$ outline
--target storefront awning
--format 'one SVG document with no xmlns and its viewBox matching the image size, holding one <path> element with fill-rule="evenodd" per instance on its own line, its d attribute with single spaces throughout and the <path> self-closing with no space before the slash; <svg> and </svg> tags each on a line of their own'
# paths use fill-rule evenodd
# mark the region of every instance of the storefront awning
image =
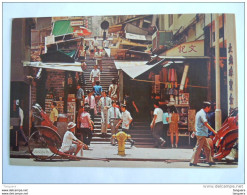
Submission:
<svg viewBox="0 0 247 195">
<path fill-rule="evenodd" d="M 73 33 L 73 29 L 71 25 L 70 26 L 70 21 L 68 20 L 62 20 L 60 21 L 56 21 L 54 24 L 53 31 L 52 29 L 52 34 L 55 36 L 59 36 L 71 33 Z"/>
<path fill-rule="evenodd" d="M 162 60 L 152 65 L 147 65 L 145 64 L 149 61 L 114 61 L 115 65 L 117 69 L 121 69 L 122 70 L 133 79 L 139 76 L 147 71 L 163 62 L 165 60 Z"/>
<path fill-rule="evenodd" d="M 68 71 L 83 72 L 81 68 L 81 64 L 80 62 L 70 63 L 50 63 L 34 62 L 23 62 L 23 66 L 28 67 L 28 66 L 30 67 L 43 68 L 59 70 Z"/>
</svg>

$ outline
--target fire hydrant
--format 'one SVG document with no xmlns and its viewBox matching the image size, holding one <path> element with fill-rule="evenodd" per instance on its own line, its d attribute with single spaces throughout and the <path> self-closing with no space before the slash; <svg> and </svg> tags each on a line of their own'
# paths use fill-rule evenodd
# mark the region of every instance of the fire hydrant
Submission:
<svg viewBox="0 0 247 195">
<path fill-rule="evenodd" d="M 125 155 L 125 142 L 126 140 L 131 138 L 131 137 L 130 135 L 125 133 L 126 132 L 121 131 L 119 132 L 115 135 L 114 133 L 113 138 L 114 139 L 116 138 L 118 141 L 118 155 L 123 155 L 121 156 Z"/>
</svg>

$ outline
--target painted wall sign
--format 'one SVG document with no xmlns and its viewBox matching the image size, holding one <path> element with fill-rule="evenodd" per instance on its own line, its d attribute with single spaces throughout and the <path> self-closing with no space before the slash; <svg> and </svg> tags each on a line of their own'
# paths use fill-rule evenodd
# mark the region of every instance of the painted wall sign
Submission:
<svg viewBox="0 0 247 195">
<path fill-rule="evenodd" d="M 187 42 L 179 45 L 163 53 L 166 56 L 204 56 L 204 40 L 198 40 L 200 41 Z"/>
</svg>

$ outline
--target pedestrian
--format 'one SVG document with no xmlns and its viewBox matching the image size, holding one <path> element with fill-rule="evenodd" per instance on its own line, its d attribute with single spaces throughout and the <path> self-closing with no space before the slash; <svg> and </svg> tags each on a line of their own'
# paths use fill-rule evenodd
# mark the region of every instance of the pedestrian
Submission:
<svg viewBox="0 0 247 195">
<path fill-rule="evenodd" d="M 176 141 L 175 146 L 176 148 L 178 147 L 179 135 L 178 137 L 179 132 L 178 129 L 179 113 L 178 115 L 177 110 L 175 106 L 173 104 L 170 108 L 170 122 L 169 127 L 170 137 L 171 143 L 171 147 L 174 148 L 174 133 L 176 137 Z"/>
<path fill-rule="evenodd" d="M 210 112 L 207 113 L 207 119 L 210 126 L 214 129 L 215 129 L 215 113 L 216 105 L 217 104 L 213 103 L 212 102 Z M 213 136 L 213 135 L 212 131 L 208 130 L 208 137 Z"/>
<path fill-rule="evenodd" d="M 94 61 L 94 55 L 95 49 L 94 48 L 93 41 L 91 41 L 90 40 L 89 45 L 90 59 L 93 59 Z"/>
<path fill-rule="evenodd" d="M 163 112 L 161 108 L 159 107 L 159 103 L 160 102 L 156 101 L 154 103 L 154 116 L 152 121 L 150 125 L 154 139 L 155 139 L 154 146 L 158 148 L 159 146 L 163 147 L 165 145 L 166 141 L 162 138 L 163 124 Z"/>
<path fill-rule="evenodd" d="M 15 110 L 15 114 L 17 119 L 16 122 L 17 120 L 16 127 L 14 124 L 14 127 L 13 127 L 15 131 L 18 134 L 22 137 L 25 143 L 24 142 L 24 146 L 27 146 L 28 144 L 28 139 L 25 134 L 23 130 L 23 129 L 24 113 L 21 107 L 20 106 L 20 101 L 18 98 L 15 102 L 16 109 Z M 14 146 L 18 147 L 18 142 L 16 142 L 16 145 Z M 15 139 L 17 140 L 17 138 Z"/>
<path fill-rule="evenodd" d="M 98 104 L 101 109 L 101 135 L 102 137 L 106 137 L 107 135 L 108 114 L 108 110 L 111 106 L 111 102 L 112 102 L 110 98 L 108 97 L 107 96 L 105 90 L 104 92 L 103 90 L 102 95 L 101 99 L 100 99 Z"/>
<path fill-rule="evenodd" d="M 95 54 L 94 52 L 94 57 L 96 61 L 96 66 L 97 64 L 99 68 L 100 66 L 100 72 L 102 73 L 103 70 L 102 65 L 102 55 L 103 55 L 99 48 L 97 48 Z"/>
<path fill-rule="evenodd" d="M 212 103 L 204 101 L 203 104 L 202 109 L 196 113 L 195 124 L 195 128 L 197 141 L 196 146 L 189 165 L 192 166 L 200 166 L 197 164 L 199 161 L 199 157 L 202 149 L 202 147 L 205 153 L 206 159 L 209 165 L 215 165 L 215 162 L 213 161 L 211 148 L 206 138 L 207 138 L 208 134 L 208 129 L 217 135 L 217 134 L 214 130 L 208 123 L 206 116 L 206 112 L 207 114 L 210 110 L 211 104 Z M 194 131 L 193 134 L 191 135 L 194 135 Z"/>
<path fill-rule="evenodd" d="M 96 85 L 93 87 L 94 93 L 96 104 L 97 109 L 97 113 L 100 113 L 100 106 L 99 108 L 98 103 L 101 97 L 102 90 L 102 86 L 100 86 L 100 81 L 96 81 Z"/>
<path fill-rule="evenodd" d="M 121 105 L 122 116 L 121 114 L 121 119 L 116 126 L 117 130 L 122 122 L 122 131 L 126 133 L 127 134 L 129 134 L 129 129 L 130 125 L 133 120 L 133 118 L 131 116 L 130 112 L 126 109 L 126 105 L 124 104 Z M 134 146 L 135 141 L 130 138 L 130 139 L 127 140 L 130 142 L 132 148 L 133 144 Z"/>
<path fill-rule="evenodd" d="M 103 42 L 103 48 L 104 48 L 108 49 L 110 42 L 109 44 L 109 40 L 105 39 Z"/>
<path fill-rule="evenodd" d="M 92 89 L 90 92 L 89 90 L 87 97 L 85 99 L 85 103 L 89 103 L 88 104 L 90 108 L 90 111 L 89 112 L 92 120 L 94 123 L 94 119 L 96 112 L 97 114 L 96 108 L 96 104 L 95 99 L 93 95 L 94 91 Z"/>
<path fill-rule="evenodd" d="M 70 122 L 67 127 L 67 130 L 64 135 L 62 144 L 61 149 L 62 152 L 73 155 L 77 155 L 78 152 L 82 149 L 83 145 L 83 143 L 78 139 L 74 136 L 76 124 L 72 122 Z"/>
<path fill-rule="evenodd" d="M 132 95 L 131 97 L 128 92 L 126 92 L 124 98 L 124 103 L 126 106 L 126 108 L 131 114 L 135 119 L 136 116 L 138 112 L 139 114 L 139 110 L 133 98 L 132 99 Z M 135 124 L 131 123 L 131 127 L 130 128 L 132 129 L 134 125 Z"/>
<path fill-rule="evenodd" d="M 53 125 L 57 126 L 58 112 L 58 111 L 56 107 L 57 106 L 56 102 L 53 101 L 51 104 L 51 111 L 49 117 L 49 118 L 53 124 Z"/>
<path fill-rule="evenodd" d="M 96 83 L 96 81 L 100 81 L 100 71 L 97 66 L 98 65 L 94 65 L 94 70 L 93 68 L 90 74 L 90 81 L 92 81 L 92 85 L 93 87 Z"/>
<path fill-rule="evenodd" d="M 163 133 L 162 138 L 165 140 L 167 140 L 167 134 L 169 127 L 169 116 L 168 109 L 167 105 L 165 105 L 162 107 L 163 113 Z"/>
<path fill-rule="evenodd" d="M 79 83 L 77 85 L 76 102 L 76 106 L 77 110 L 79 110 L 79 106 L 83 105 L 84 101 L 84 91 L 81 87 Z"/>
<path fill-rule="evenodd" d="M 93 124 L 90 118 L 90 114 L 87 112 L 85 110 L 84 106 L 80 106 L 80 108 L 77 120 L 77 128 L 79 128 L 79 131 L 81 135 L 81 141 L 87 145 L 89 146 L 92 139 L 92 136 Z"/>
<path fill-rule="evenodd" d="M 115 78 L 113 78 L 112 81 L 112 83 L 109 87 L 109 96 L 112 100 L 117 101 L 118 101 L 119 92 L 117 82 Z"/>
<path fill-rule="evenodd" d="M 154 109 L 154 105 L 153 107 L 155 100 L 156 102 L 156 94 L 154 93 L 151 94 L 150 105 L 149 103 L 150 107 L 149 105 L 150 114 L 150 118 L 151 120 L 149 121 L 152 121 Z"/>
<path fill-rule="evenodd" d="M 121 118 L 121 114 L 118 108 L 117 107 L 116 101 L 113 100 L 112 102 L 112 106 L 108 111 L 108 125 L 111 129 L 111 143 L 114 147 L 116 144 L 115 140 L 112 136 L 112 135 L 117 133 L 118 129 L 116 127 Z"/>
<path fill-rule="evenodd" d="M 99 45 L 99 43 L 96 36 L 95 36 L 93 40 L 94 51 L 95 50 L 97 50 Z"/>
</svg>

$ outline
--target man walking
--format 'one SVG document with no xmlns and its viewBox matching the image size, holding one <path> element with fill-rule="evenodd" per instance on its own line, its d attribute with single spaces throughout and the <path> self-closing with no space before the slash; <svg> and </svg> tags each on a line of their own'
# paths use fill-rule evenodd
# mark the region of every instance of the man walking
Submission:
<svg viewBox="0 0 247 195">
<path fill-rule="evenodd" d="M 93 91 L 89 91 L 87 97 L 85 99 L 85 103 L 89 103 L 88 104 L 90 108 L 90 111 L 89 112 L 93 122 L 94 122 L 94 118 L 96 110 L 96 106 L 95 99 L 93 95 L 94 91 L 92 90 Z"/>
<path fill-rule="evenodd" d="M 107 123 L 108 117 L 108 110 L 111 106 L 111 98 L 110 98 L 106 96 L 106 92 L 104 90 L 102 93 L 102 96 L 98 103 L 100 108 L 101 108 L 101 132 L 102 137 L 106 137 L 107 133 L 107 125 L 108 121 Z"/>
<path fill-rule="evenodd" d="M 97 108 L 97 113 L 101 112 L 100 111 L 100 107 L 99 109 L 98 103 L 101 97 L 102 90 L 102 86 L 100 86 L 100 82 L 98 81 L 96 81 L 96 85 L 93 87 L 95 99 Z"/>
<path fill-rule="evenodd" d="M 96 58 L 96 63 L 98 66 L 99 68 L 100 66 L 100 72 L 102 73 L 103 68 L 102 67 L 102 55 L 103 55 L 99 48 L 97 48 L 95 53 L 94 56 L 95 60 Z"/>
<path fill-rule="evenodd" d="M 90 74 L 90 79 L 92 82 L 92 86 L 94 86 L 96 82 L 96 81 L 100 81 L 100 71 L 97 67 L 97 65 L 94 65 L 94 70 L 93 68 Z"/>
<path fill-rule="evenodd" d="M 80 106 L 83 104 L 84 100 L 84 91 L 81 87 L 79 83 L 77 85 L 76 102 L 76 106 L 78 111 L 79 107 Z"/>
<path fill-rule="evenodd" d="M 112 106 L 108 111 L 108 126 L 110 126 L 111 130 L 111 136 L 112 135 L 117 133 L 118 129 L 117 130 L 116 126 L 121 118 L 121 114 L 119 110 L 116 106 L 116 101 L 112 101 Z M 112 136 L 111 137 L 111 143 L 114 147 L 116 145 L 115 140 Z"/>
<path fill-rule="evenodd" d="M 203 147 L 205 153 L 206 159 L 209 165 L 215 165 L 215 163 L 213 160 L 211 152 L 211 148 L 206 138 L 207 138 L 208 134 L 208 129 L 214 133 L 214 134 L 218 134 L 214 130 L 208 123 L 206 116 L 206 113 L 210 111 L 211 105 L 211 103 L 209 102 L 203 102 L 203 106 L 201 110 L 196 113 L 195 125 L 195 129 L 196 133 L 197 141 L 194 153 L 193 154 L 189 165 L 192 166 L 200 166 L 196 163 L 198 163 L 200 154 Z"/>
<path fill-rule="evenodd" d="M 127 105 L 123 104 L 121 106 L 122 116 L 121 114 L 121 119 L 117 125 L 116 128 L 120 128 L 119 127 L 122 122 L 122 131 L 128 134 L 130 125 L 133 120 L 129 111 L 127 111 L 126 106 Z M 133 141 L 135 140 L 129 139 L 128 139 L 131 144 L 131 148 L 133 146 L 135 142 Z"/>
<path fill-rule="evenodd" d="M 153 136 L 155 140 L 154 146 L 157 147 L 161 146 L 162 148 L 165 145 L 166 141 L 162 138 L 163 124 L 163 112 L 161 108 L 159 108 L 159 103 L 160 102 L 156 101 L 154 103 L 154 116 L 152 121 L 150 125 L 153 135 Z"/>
</svg>

